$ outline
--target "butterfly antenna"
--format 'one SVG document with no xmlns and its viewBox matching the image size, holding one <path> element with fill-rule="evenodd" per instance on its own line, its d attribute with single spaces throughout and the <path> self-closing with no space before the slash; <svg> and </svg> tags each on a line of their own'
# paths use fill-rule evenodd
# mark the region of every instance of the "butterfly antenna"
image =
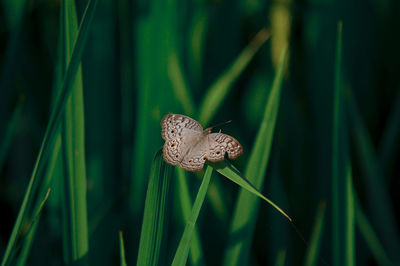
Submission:
<svg viewBox="0 0 400 266">
<path fill-rule="evenodd" d="M 217 124 L 209 127 L 208 129 L 210 129 L 210 130 L 217 127 L 221 127 L 220 126 L 228 124 L 232 122 L 232 120 L 228 120 L 228 121 L 220 123 Z"/>
</svg>

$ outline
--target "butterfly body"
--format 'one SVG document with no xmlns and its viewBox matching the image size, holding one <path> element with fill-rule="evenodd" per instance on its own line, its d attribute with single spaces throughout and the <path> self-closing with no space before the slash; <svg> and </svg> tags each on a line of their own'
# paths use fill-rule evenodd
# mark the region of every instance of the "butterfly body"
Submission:
<svg viewBox="0 0 400 266">
<path fill-rule="evenodd" d="M 178 165 L 184 169 L 191 171 L 197 171 L 202 169 L 206 160 L 217 162 L 223 160 L 226 152 L 231 160 L 237 158 L 243 151 L 242 147 L 238 141 L 231 136 L 221 133 L 211 133 L 211 127 L 204 130 L 198 122 L 191 118 L 183 115 L 175 114 L 166 114 L 161 122 L 162 130 L 162 137 L 165 141 L 163 149 L 163 157 L 166 162 L 173 165 Z"/>
</svg>

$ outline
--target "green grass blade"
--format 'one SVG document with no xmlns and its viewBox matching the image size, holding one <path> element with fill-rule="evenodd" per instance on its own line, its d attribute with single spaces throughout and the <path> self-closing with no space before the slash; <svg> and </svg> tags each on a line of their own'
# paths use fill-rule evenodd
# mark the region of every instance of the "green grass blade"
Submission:
<svg viewBox="0 0 400 266">
<path fill-rule="evenodd" d="M 246 168 L 245 175 L 257 190 L 261 190 L 263 185 L 271 148 L 279 106 L 281 87 L 283 79 L 287 56 L 287 47 L 283 52 L 281 58 L 273 85 L 265 109 L 263 118 L 253 147 Z M 225 255 L 225 265 L 233 265 L 245 263 L 246 259 L 246 255 L 250 247 L 249 246 L 251 241 L 258 209 L 258 199 L 253 197 L 244 190 L 241 190 L 238 197 L 230 227 L 230 235 L 231 239 L 235 239 L 235 243 L 230 243 Z M 245 230 L 244 236 L 241 240 L 234 236 L 239 232 Z M 287 215 L 282 212 L 287 218 L 290 218 Z"/>
<path fill-rule="evenodd" d="M 356 265 L 355 254 L 355 206 L 354 199 L 355 199 L 353 186 L 352 175 L 352 168 L 349 162 L 347 166 L 346 185 L 346 193 L 345 204 L 346 208 L 345 234 L 345 251 L 346 249 L 345 258 L 345 265 L 351 266 Z"/>
<path fill-rule="evenodd" d="M 280 250 L 277 255 L 275 263 L 275 266 L 283 266 L 285 265 L 286 255 L 286 251 L 284 250 Z"/>
<path fill-rule="evenodd" d="M 75 43 L 70 63 L 69 62 L 67 73 L 64 78 L 63 83 L 58 85 L 62 88 L 62 92 L 51 114 L 44 136 L 32 173 L 24 198 L 15 223 L 2 261 L 2 265 L 6 265 L 14 248 L 24 219 L 27 211 L 27 205 L 32 201 L 31 197 L 35 189 L 36 178 L 43 168 L 43 165 L 46 160 L 48 153 L 52 146 L 58 125 L 61 121 L 61 117 L 69 94 L 71 90 L 73 81 L 74 81 L 83 52 L 85 43 L 98 0 L 93 0 L 89 2 L 82 19 L 79 32 Z"/>
<path fill-rule="evenodd" d="M 347 155 L 345 145 L 344 112 L 342 97 L 341 63 L 342 57 L 342 25 L 340 22 L 338 26 L 335 69 L 335 79 L 333 103 L 332 150 L 332 184 L 331 188 L 332 192 L 332 227 L 333 241 L 332 245 L 333 251 L 333 265 L 336 266 L 345 265 L 346 247 L 345 231 L 346 219 L 346 212 L 345 199 L 347 194 L 346 191 L 346 169 Z"/>
<path fill-rule="evenodd" d="M 325 222 L 325 218 L 326 204 L 327 203 L 323 202 L 319 205 L 317 212 L 315 220 L 313 227 L 312 232 L 310 243 L 306 253 L 304 265 L 307 266 L 313 266 L 317 264 L 318 257 L 320 246 L 320 244 L 323 233 Z"/>
<path fill-rule="evenodd" d="M 192 200 L 191 200 L 187 182 L 187 178 L 186 171 L 179 167 L 176 167 L 175 169 L 177 173 L 178 181 L 180 202 L 183 215 L 184 221 L 185 222 L 189 220 L 192 209 Z M 190 251 L 190 261 L 192 265 L 198 265 L 202 264 L 204 259 L 201 244 L 200 238 L 198 230 L 196 225 L 193 234 L 193 238 L 191 242 Z"/>
<path fill-rule="evenodd" d="M 164 222 L 166 214 L 166 202 L 168 194 L 171 175 L 172 166 L 164 162 L 162 158 L 162 150 L 160 149 L 156 154 L 151 166 L 151 172 L 146 195 L 143 220 L 140 239 L 137 265 L 158 265 L 161 251 L 161 244 L 164 234 Z"/>
<path fill-rule="evenodd" d="M 66 104 L 64 122 L 61 128 L 62 140 L 62 149 L 64 176 L 62 191 L 63 195 L 62 202 L 64 230 L 63 235 L 64 240 L 63 244 L 67 247 L 64 254 L 64 263 L 69 264 L 79 262 L 80 266 L 88 264 L 88 251 L 89 249 L 86 192 L 87 190 L 86 177 L 84 121 L 84 109 L 83 94 L 82 75 L 80 65 L 75 80 L 72 85 L 72 91 L 69 99 Z M 62 56 L 61 60 L 66 64 L 70 59 L 74 42 L 78 33 L 78 23 L 75 2 L 71 0 L 69 1 L 64 1 L 61 10 L 63 20 L 61 24 L 63 35 L 63 43 Z"/>
<path fill-rule="evenodd" d="M 175 51 L 171 51 L 168 62 L 168 74 L 170 79 L 172 83 L 173 93 L 174 91 L 175 96 L 181 105 L 183 109 L 185 114 L 189 116 L 193 116 L 195 112 L 195 107 L 192 95 L 186 81 L 181 64 L 180 64 L 178 56 Z"/>
<path fill-rule="evenodd" d="M 396 226 L 395 209 L 391 201 L 389 192 L 385 182 L 385 177 L 380 167 L 379 162 L 373 147 L 372 141 L 363 122 L 358 106 L 350 90 L 347 96 L 349 110 L 352 120 L 352 131 L 355 139 L 356 151 L 361 163 L 361 171 L 363 176 L 368 197 L 367 196 L 368 210 L 371 215 L 371 221 L 381 239 L 384 246 L 390 258 L 398 262 L 400 258 L 398 251 L 400 248 L 400 244 L 398 227 Z"/>
<path fill-rule="evenodd" d="M 33 242 L 37 227 L 38 226 L 40 217 L 45 204 L 49 196 L 51 190 L 49 187 L 45 195 L 43 200 L 37 205 L 35 209 L 35 213 L 36 213 L 33 219 L 30 223 L 27 228 L 27 231 L 25 239 L 23 243 L 23 247 L 20 256 L 19 254 L 17 265 L 19 266 L 26 265 L 27 260 L 28 260 L 30 248 Z"/>
<path fill-rule="evenodd" d="M 367 244 L 378 265 L 385 265 L 387 266 L 394 265 L 390 260 L 384 248 L 383 247 L 382 243 L 375 232 L 372 226 L 365 215 L 358 201 L 356 201 L 356 220 L 357 226 L 360 231 L 361 236 L 363 237 Z"/>
<path fill-rule="evenodd" d="M 266 29 L 262 29 L 254 38 L 251 42 L 241 53 L 232 64 L 210 87 L 207 91 L 200 105 L 198 121 L 203 125 L 207 125 L 215 114 L 221 105 L 223 101 L 228 94 L 233 84 L 238 78 L 243 71 L 247 66 L 256 53 L 269 37 L 269 35 Z"/>
<path fill-rule="evenodd" d="M 0 169 L 1 171 L 3 165 L 6 158 L 7 153 L 11 145 L 13 136 L 14 136 L 17 125 L 21 118 L 22 111 L 23 105 L 24 100 L 20 100 L 14 110 L 9 122 L 1 138 L 0 149 Z"/>
<path fill-rule="evenodd" d="M 212 167 L 208 166 L 205 172 L 202 183 L 200 187 L 195 201 L 189 218 L 185 227 L 184 232 L 179 244 L 172 263 L 173 266 L 186 265 L 187 258 L 192 239 L 194 234 L 196 222 L 201 208 L 203 204 L 211 178 L 212 172 Z"/>
<path fill-rule="evenodd" d="M 263 195 L 255 188 L 253 184 L 250 183 L 246 177 L 245 177 L 227 161 L 223 161 L 219 163 L 209 163 L 215 170 L 233 182 L 237 184 L 242 188 L 246 190 L 256 196 L 264 200 L 278 211 L 290 221 L 292 221 L 292 219 L 280 208 L 274 203 Z"/>
<path fill-rule="evenodd" d="M 120 247 L 120 265 L 123 266 L 127 266 L 126 258 L 125 257 L 125 250 L 123 238 L 123 234 L 121 230 L 119 233 Z"/>
</svg>

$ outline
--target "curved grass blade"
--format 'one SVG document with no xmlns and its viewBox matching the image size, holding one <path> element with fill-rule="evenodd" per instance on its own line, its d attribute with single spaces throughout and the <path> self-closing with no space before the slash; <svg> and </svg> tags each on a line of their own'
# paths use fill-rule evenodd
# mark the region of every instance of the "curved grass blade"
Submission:
<svg viewBox="0 0 400 266">
<path fill-rule="evenodd" d="M 258 191 L 262 188 L 264 181 L 270 153 L 279 106 L 281 87 L 283 79 L 285 66 L 287 61 L 287 48 L 282 51 L 281 58 L 272 88 L 265 109 L 261 124 L 245 170 L 245 175 Z M 257 199 L 253 197 L 242 189 L 239 194 L 237 203 L 236 203 L 232 220 L 230 227 L 230 242 L 224 258 L 224 265 L 236 265 L 246 263 L 246 256 L 249 250 L 258 210 L 259 203 Z M 240 230 L 242 238 L 235 237 Z M 278 210 L 290 220 L 286 214 L 278 208 Z M 278 206 L 271 204 L 276 208 Z"/>
<path fill-rule="evenodd" d="M 304 265 L 307 266 L 313 266 L 317 264 L 318 257 L 320 246 L 320 244 L 323 233 L 325 221 L 326 203 L 322 201 L 319 205 L 316 216 L 312 231 L 312 233 L 310 243 L 306 253 Z"/>
<path fill-rule="evenodd" d="M 178 181 L 180 202 L 182 210 L 183 216 L 185 222 L 190 219 L 191 212 L 193 208 L 192 202 L 188 188 L 186 171 L 179 167 L 176 167 L 175 169 L 177 173 Z M 191 265 L 199 265 L 203 264 L 204 258 L 199 233 L 196 226 L 193 233 L 193 238 L 191 242 L 190 251 L 190 259 Z"/>
<path fill-rule="evenodd" d="M 18 237 L 20 233 L 21 227 L 27 212 L 27 207 L 31 200 L 36 188 L 36 178 L 42 170 L 51 148 L 56 134 L 56 130 L 61 122 L 61 116 L 72 88 L 72 85 L 75 80 L 76 74 L 80 63 L 91 22 L 94 15 L 98 0 L 91 0 L 86 7 L 75 43 L 70 62 L 69 62 L 67 71 L 62 84 L 58 85 L 62 87 L 62 91 L 52 112 L 44 136 L 35 164 L 25 195 L 10 237 L 1 265 L 7 265 L 9 257 L 15 246 Z"/>
<path fill-rule="evenodd" d="M 160 149 L 156 154 L 152 163 L 150 177 L 146 195 L 143 220 L 140 239 L 137 265 L 158 265 L 161 251 L 161 243 L 164 236 L 164 222 L 166 214 L 166 203 L 169 190 L 169 182 L 170 184 L 172 166 L 164 162 L 162 158 L 162 150 Z"/>
<path fill-rule="evenodd" d="M 207 163 L 210 165 L 218 172 L 222 175 L 229 179 L 233 182 L 237 184 L 242 188 L 246 190 L 256 196 L 262 199 L 268 203 L 278 211 L 290 221 L 292 221 L 291 217 L 288 215 L 280 208 L 274 203 L 263 195 L 255 188 L 253 184 L 250 183 L 248 179 L 244 177 L 241 173 L 228 162 L 226 160 L 218 163 Z"/>
<path fill-rule="evenodd" d="M 187 258 L 192 239 L 194 234 L 196 222 L 201 208 L 203 204 L 211 178 L 212 172 L 212 167 L 207 166 L 203 179 L 202 183 L 200 187 L 195 201 L 189 218 L 185 227 L 184 232 L 179 244 L 172 263 L 173 266 L 186 265 Z"/>
<path fill-rule="evenodd" d="M 127 266 L 125 255 L 125 250 L 124 246 L 123 235 L 122 231 L 119 232 L 120 248 L 120 265 L 123 266 Z"/>
<path fill-rule="evenodd" d="M 256 53 L 269 37 L 269 35 L 266 29 L 262 29 L 254 38 L 250 43 L 240 54 L 231 65 L 210 87 L 207 91 L 200 105 L 199 111 L 199 115 L 198 120 L 200 124 L 205 125 L 209 124 L 209 123 L 219 108 L 232 87 L 233 83 L 237 80 L 240 75 L 247 66 Z"/>
</svg>

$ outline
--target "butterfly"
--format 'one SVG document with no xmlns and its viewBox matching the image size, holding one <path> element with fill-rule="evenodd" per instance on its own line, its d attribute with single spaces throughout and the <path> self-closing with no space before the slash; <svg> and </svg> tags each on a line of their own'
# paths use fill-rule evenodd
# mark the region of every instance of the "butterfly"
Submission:
<svg viewBox="0 0 400 266">
<path fill-rule="evenodd" d="M 189 171 L 198 171 L 202 169 L 206 160 L 213 162 L 223 161 L 226 153 L 230 159 L 234 159 L 241 155 L 243 151 L 241 144 L 234 138 L 226 134 L 220 133 L 211 133 L 211 128 L 203 129 L 201 125 L 195 120 L 187 116 L 176 114 L 166 114 L 161 121 L 162 132 L 161 133 L 162 137 L 165 141 L 163 148 L 163 159 L 168 163 L 172 165 L 178 165 L 182 168 Z"/>
</svg>

